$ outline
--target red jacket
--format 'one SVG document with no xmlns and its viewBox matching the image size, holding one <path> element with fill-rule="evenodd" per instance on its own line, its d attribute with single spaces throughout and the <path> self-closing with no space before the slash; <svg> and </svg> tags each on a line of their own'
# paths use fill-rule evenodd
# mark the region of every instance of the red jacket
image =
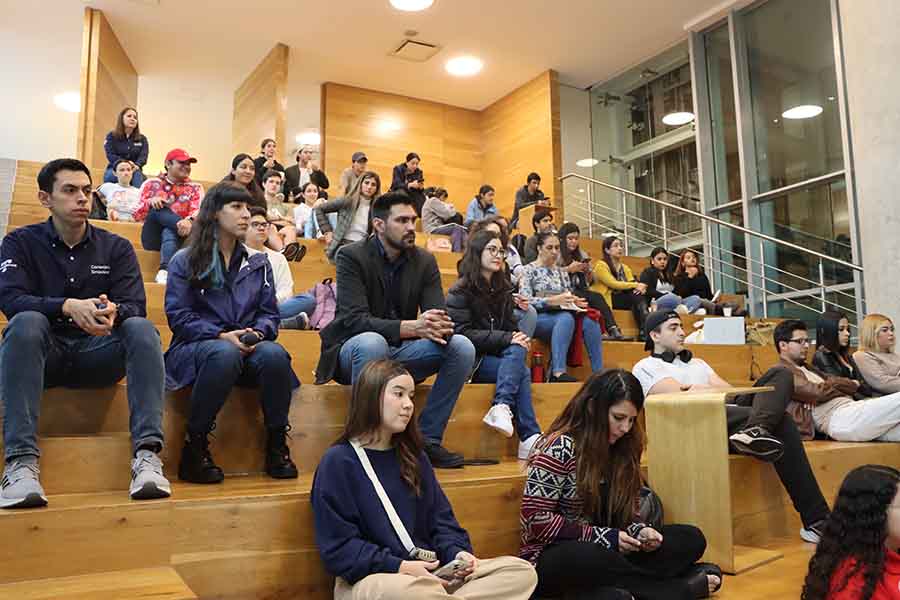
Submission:
<svg viewBox="0 0 900 600">
<path fill-rule="evenodd" d="M 900 554 L 886 549 L 884 572 L 872 595 L 871 600 L 895 600 L 900 599 Z M 848 581 L 846 586 L 839 592 L 834 591 L 835 587 L 842 581 L 845 575 L 856 563 L 855 559 L 849 558 L 840 566 L 836 570 L 831 580 L 831 590 L 828 596 L 828 600 L 860 600 L 864 582 L 862 573 L 857 573 Z"/>
</svg>

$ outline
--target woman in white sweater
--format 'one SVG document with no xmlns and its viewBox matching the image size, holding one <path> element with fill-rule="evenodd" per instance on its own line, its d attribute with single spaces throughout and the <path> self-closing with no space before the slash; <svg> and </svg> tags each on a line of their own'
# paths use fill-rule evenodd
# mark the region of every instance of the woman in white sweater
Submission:
<svg viewBox="0 0 900 600">
<path fill-rule="evenodd" d="M 874 313 L 866 316 L 860 327 L 859 349 L 854 353 L 853 357 L 862 376 L 871 387 L 882 394 L 888 394 L 900 392 L 900 356 L 894 352 L 895 340 L 895 326 L 889 318 L 881 314 Z"/>
</svg>

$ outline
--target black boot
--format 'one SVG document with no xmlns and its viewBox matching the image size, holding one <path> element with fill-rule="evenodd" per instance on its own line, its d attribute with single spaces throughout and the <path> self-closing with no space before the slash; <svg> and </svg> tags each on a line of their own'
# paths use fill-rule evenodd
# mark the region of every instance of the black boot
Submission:
<svg viewBox="0 0 900 600">
<path fill-rule="evenodd" d="M 185 444 L 179 466 L 178 476 L 180 480 L 195 483 L 207 484 L 214 483 L 221 483 L 224 479 L 224 474 L 221 468 L 215 464 L 209 450 L 208 432 L 200 433 L 192 433 L 188 431 L 185 436 Z"/>
<path fill-rule="evenodd" d="M 267 474 L 271 477 L 277 479 L 290 479 L 298 477 L 298 469 L 291 459 L 290 452 L 286 442 L 287 432 L 291 426 L 284 427 L 267 427 L 267 434 L 265 464 L 265 469 Z"/>
</svg>

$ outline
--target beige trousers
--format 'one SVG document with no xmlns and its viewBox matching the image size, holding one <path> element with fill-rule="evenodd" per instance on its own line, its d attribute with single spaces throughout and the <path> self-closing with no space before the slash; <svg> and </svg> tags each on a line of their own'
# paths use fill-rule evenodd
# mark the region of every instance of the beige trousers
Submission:
<svg viewBox="0 0 900 600">
<path fill-rule="evenodd" d="M 396 573 L 392 574 L 375 574 L 367 576 L 352 586 L 339 577 L 335 583 L 334 600 L 443 600 L 447 599 L 484 600 L 528 600 L 537 584 L 537 575 L 530 563 L 515 557 L 507 556 L 490 559 L 479 560 L 476 570 L 454 594 L 448 594 L 443 586 L 433 579 Z"/>
</svg>

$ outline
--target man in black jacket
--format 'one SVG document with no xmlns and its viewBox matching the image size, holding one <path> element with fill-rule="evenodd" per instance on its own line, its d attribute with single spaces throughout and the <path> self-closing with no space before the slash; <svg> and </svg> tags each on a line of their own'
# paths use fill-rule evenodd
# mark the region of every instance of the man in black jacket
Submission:
<svg viewBox="0 0 900 600">
<path fill-rule="evenodd" d="M 418 421 L 427 445 L 425 450 L 434 466 L 440 468 L 462 467 L 463 457 L 441 447 L 443 434 L 459 394 L 471 372 L 476 350 L 467 338 L 453 333 L 454 325 L 446 312 L 439 270 L 435 259 L 431 254 L 415 245 L 415 222 L 417 218 L 413 202 L 405 192 L 391 192 L 376 199 L 372 207 L 372 225 L 375 235 L 341 248 L 336 257 L 337 287 L 337 306 L 334 320 L 320 332 L 322 346 L 315 383 L 324 383 L 332 379 L 345 384 L 354 383 L 363 366 L 373 360 L 389 358 L 402 362 L 418 382 L 437 372 L 437 377 Z"/>
</svg>

